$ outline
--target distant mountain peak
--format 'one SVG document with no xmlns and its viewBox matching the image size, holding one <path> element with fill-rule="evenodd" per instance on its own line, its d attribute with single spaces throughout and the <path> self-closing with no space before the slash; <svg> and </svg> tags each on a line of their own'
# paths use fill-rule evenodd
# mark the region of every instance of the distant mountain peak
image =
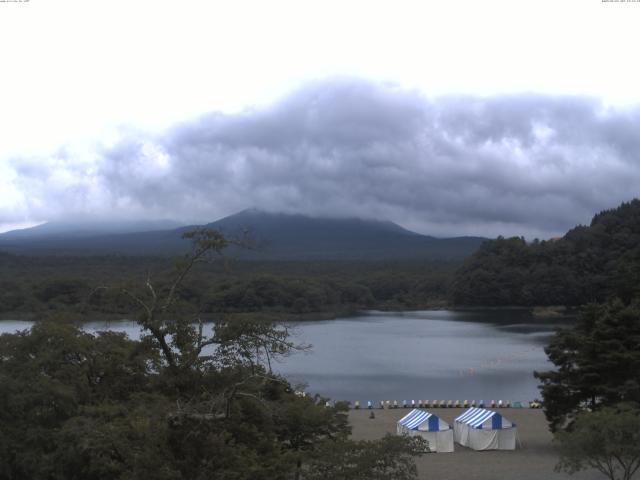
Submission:
<svg viewBox="0 0 640 480">
<path fill-rule="evenodd" d="M 249 208 L 206 225 L 232 236 L 248 233 L 258 247 L 251 250 L 229 249 L 229 254 L 243 258 L 267 260 L 377 260 L 399 258 L 421 258 L 444 259 L 461 258 L 469 255 L 478 248 L 484 239 L 471 237 L 447 239 L 439 239 L 412 232 L 390 221 L 353 218 L 314 217 L 301 214 L 268 212 L 257 208 Z M 92 254 L 165 255 L 184 253 L 189 247 L 189 242 L 182 239 L 182 234 L 196 226 L 186 226 L 178 228 L 155 229 L 148 222 L 114 228 L 96 227 L 86 230 L 71 230 L 68 225 L 47 224 L 23 231 L 0 235 L 0 250 L 24 253 L 85 255 Z"/>
<path fill-rule="evenodd" d="M 243 222 L 250 223 L 257 223 L 262 224 L 268 222 L 282 223 L 301 222 L 301 224 L 308 224 L 320 222 L 328 226 L 330 225 L 335 228 L 346 227 L 350 227 L 357 225 L 376 230 L 394 231 L 398 233 L 410 235 L 421 235 L 388 220 L 369 219 L 358 217 L 340 217 L 325 215 L 310 215 L 302 213 L 274 212 L 265 210 L 255 207 L 251 207 L 230 215 L 207 225 L 216 228 L 223 228 L 231 225 L 238 226 Z"/>
</svg>

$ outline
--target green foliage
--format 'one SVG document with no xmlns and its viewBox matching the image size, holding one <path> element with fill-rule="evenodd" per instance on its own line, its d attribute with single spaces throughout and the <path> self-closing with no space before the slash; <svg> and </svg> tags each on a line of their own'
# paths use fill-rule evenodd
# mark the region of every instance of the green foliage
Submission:
<svg viewBox="0 0 640 480">
<path fill-rule="evenodd" d="M 39 322 L 30 331 L 0 336 L 0 420 L 2 437 L 0 457 L 7 473 L 3 478 L 47 478 L 51 473 L 51 461 L 60 445 L 58 435 L 68 422 L 82 415 L 85 407 L 116 402 L 128 402 L 132 392 L 147 390 L 149 383 L 149 368 L 155 355 L 142 344 L 127 340 L 123 335 L 111 332 L 93 336 L 80 331 L 76 326 L 59 322 Z"/>
<path fill-rule="evenodd" d="M 407 437 L 388 435 L 379 441 L 338 442 L 330 441 L 325 442 L 316 450 L 312 460 L 302 477 L 306 480 L 321 480 L 325 479 L 346 480 L 408 480 L 417 478 L 417 472 L 413 457 L 427 451 L 426 441 L 419 437 Z"/>
<path fill-rule="evenodd" d="M 528 244 L 521 238 L 499 239 L 485 242 L 477 252 L 465 262 L 456 274 L 451 291 L 451 298 L 456 305 L 580 305 L 591 302 L 601 302 L 614 297 L 620 298 L 627 303 L 640 293 L 640 200 L 635 199 L 612 210 L 602 212 L 593 217 L 590 227 L 578 226 L 559 239 Z"/>
<path fill-rule="evenodd" d="M 325 407 L 325 398 L 297 396 L 287 381 L 271 371 L 271 360 L 301 347 L 289 341 L 287 329 L 266 322 L 218 320 L 211 336 L 205 336 L 198 313 L 183 296 L 186 278 L 200 261 L 216 256 L 228 244 L 222 235 L 201 231 L 187 237 L 194 239 L 194 251 L 176 264 L 176 269 L 157 286 L 148 274 L 143 284 L 117 288 L 138 310 L 138 321 L 145 333 L 140 341 L 131 341 L 122 334 L 105 331 L 94 335 L 81 331 L 74 322 L 78 318 L 58 315 L 50 321 L 37 322 L 29 331 L 0 335 L 0 480 L 131 480 L 141 478 L 163 480 L 202 480 L 214 478 L 237 480 L 284 480 L 312 474 L 321 464 L 319 450 L 345 453 L 333 461 L 345 463 L 333 478 L 414 478 L 413 445 L 396 439 L 364 443 L 350 442 L 345 406 Z M 45 288 L 56 297 L 69 294 L 55 282 L 55 288 Z M 272 289 L 272 284 L 257 282 L 255 292 Z"/>
<path fill-rule="evenodd" d="M 369 308 L 390 309 L 423 308 L 443 305 L 446 301 L 450 280 L 459 264 L 451 262 L 418 261 L 414 262 L 266 262 L 234 261 L 229 267 L 228 262 L 212 263 L 198 262 L 179 286 L 175 308 L 182 313 L 199 312 L 208 317 L 217 317 L 221 314 L 261 313 L 276 316 L 287 315 L 304 318 L 329 317 Z M 134 289 L 144 283 L 150 273 L 159 293 L 166 293 L 173 279 L 174 262 L 168 259 L 147 257 L 26 257 L 0 254 L 0 318 L 41 318 L 50 312 L 72 312 L 95 317 L 124 317 L 140 306 L 120 289 L 100 288 L 109 285 L 119 285 L 123 288 Z M 176 263 L 184 265 L 184 257 Z"/>
<path fill-rule="evenodd" d="M 555 470 L 559 471 L 565 471 L 571 474 L 589 468 L 593 468 L 599 471 L 611 480 L 630 480 L 640 466 L 640 410 L 621 406 L 617 408 L 604 408 L 596 412 L 583 412 L 577 418 L 571 431 L 557 433 L 556 438 L 560 446 L 561 458 Z"/>
<path fill-rule="evenodd" d="M 334 408 L 325 408 L 326 400 L 318 396 L 314 397 L 301 397 L 303 398 L 282 397 L 274 413 L 274 419 L 276 423 L 276 431 L 279 437 L 286 441 L 287 446 L 295 451 L 314 450 L 319 437 L 333 441 L 338 440 L 345 440 L 350 431 L 347 421 L 348 405 L 338 402 Z"/>
<path fill-rule="evenodd" d="M 82 302 L 89 292 L 89 286 L 81 280 L 73 279 L 56 279 L 43 282 L 36 286 L 34 296 L 43 303 L 58 302 L 67 305 L 74 305 Z"/>
<path fill-rule="evenodd" d="M 544 401 L 545 412 L 553 430 L 561 429 L 571 422 L 577 413 L 585 409 L 595 409 L 616 404 L 620 402 L 640 402 L 640 310 L 640 306 L 636 304 L 626 306 L 618 300 L 605 305 L 590 305 L 585 307 L 576 325 L 570 329 L 560 330 L 551 340 L 545 350 L 551 361 L 556 367 L 554 370 L 535 374 L 542 382 L 541 391 Z"/>
<path fill-rule="evenodd" d="M 169 461 L 158 461 L 159 456 L 171 459 L 172 453 L 167 444 L 169 431 L 166 421 L 166 414 L 171 410 L 166 398 L 156 395 L 133 394 L 127 403 L 105 403 L 84 407 L 81 412 L 64 423 L 55 436 L 56 448 L 47 460 L 44 470 L 56 470 L 54 478 L 86 480 L 153 478 L 154 479 L 183 479 L 179 470 Z"/>
<path fill-rule="evenodd" d="M 24 305 L 26 301 L 26 297 L 20 284 L 8 280 L 0 281 L 0 304 L 5 311 L 13 311 L 17 310 Z"/>
<path fill-rule="evenodd" d="M 214 355 L 205 355 L 198 362 L 177 362 L 178 374 L 159 358 L 163 352 L 151 342 L 130 341 L 120 334 L 109 332 L 93 335 L 82 332 L 73 324 L 58 322 L 39 322 L 31 330 L 0 337 L 0 479 L 132 479 L 137 478 L 182 479 L 216 478 L 265 479 L 292 478 L 299 464 L 304 465 L 319 441 L 339 440 L 346 442 L 349 431 L 344 407 L 326 408 L 324 399 L 296 396 L 287 382 L 266 370 L 254 348 L 271 349 L 273 356 L 287 348 L 286 333 L 264 324 L 234 323 L 217 327 L 215 339 L 221 350 Z"/>
</svg>

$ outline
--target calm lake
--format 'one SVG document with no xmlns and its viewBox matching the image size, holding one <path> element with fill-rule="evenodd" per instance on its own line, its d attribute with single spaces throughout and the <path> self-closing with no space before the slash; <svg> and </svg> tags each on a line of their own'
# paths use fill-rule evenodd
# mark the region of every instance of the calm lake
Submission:
<svg viewBox="0 0 640 480">
<path fill-rule="evenodd" d="M 306 383 L 306 391 L 335 399 L 366 401 L 436 399 L 517 400 L 528 401 L 540 396 L 533 375 L 533 370 L 547 370 L 551 368 L 543 349 L 550 336 L 559 324 L 557 320 L 540 320 L 521 310 L 443 311 L 409 312 L 366 312 L 357 316 L 325 321 L 289 323 L 296 341 L 313 345 L 312 352 L 295 354 L 273 366 L 293 383 Z M 90 322 L 84 326 L 87 331 L 106 330 L 126 331 L 133 339 L 140 334 L 137 324 L 127 321 L 107 322 Z M 0 334 L 30 327 L 31 322 L 5 320 L 0 322 Z"/>
</svg>

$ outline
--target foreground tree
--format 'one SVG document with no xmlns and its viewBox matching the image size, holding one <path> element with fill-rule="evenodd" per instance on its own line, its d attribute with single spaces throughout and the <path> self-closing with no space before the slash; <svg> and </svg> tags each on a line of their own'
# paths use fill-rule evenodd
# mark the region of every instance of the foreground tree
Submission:
<svg viewBox="0 0 640 480">
<path fill-rule="evenodd" d="M 419 437 L 404 437 L 387 434 L 383 439 L 376 441 L 362 441 L 324 442 L 315 452 L 304 476 L 306 480 L 321 480 L 325 479 L 346 480 L 410 480 L 417 477 L 417 469 L 414 461 L 414 457 L 428 451 L 428 442 Z"/>
<path fill-rule="evenodd" d="M 0 336 L 0 480 L 125 480 L 141 478 L 163 480 L 195 480 L 215 478 L 239 480 L 283 480 L 313 475 L 314 465 L 320 467 L 320 452 L 346 452 L 326 468 L 336 468 L 334 478 L 379 478 L 387 471 L 394 479 L 415 478 L 414 445 L 410 440 L 400 438 L 364 444 L 351 442 L 344 407 L 326 407 L 324 399 L 297 396 L 288 381 L 271 371 L 271 360 L 299 348 L 289 340 L 286 328 L 267 323 L 219 320 L 209 335 L 197 311 L 184 315 L 174 308 L 180 301 L 183 281 L 196 265 L 212 257 L 218 258 L 229 243 L 220 233 L 202 230 L 185 235 L 194 242 L 194 250 L 178 264 L 171 280 L 163 285 L 155 284 L 149 275 L 141 288 L 126 287 L 119 290 L 141 307 L 139 321 L 144 333 L 140 341 L 133 341 L 120 334 L 106 332 L 90 335 L 63 318 L 37 324 L 29 331 Z"/>
<path fill-rule="evenodd" d="M 128 450 L 125 443 L 116 441 L 117 449 L 104 439 L 119 437 L 124 440 L 129 432 L 124 432 L 109 419 L 124 419 L 133 413 L 128 409 L 135 404 L 135 396 L 151 389 L 151 367 L 157 359 L 156 354 L 144 344 L 130 341 L 122 334 L 106 332 L 94 336 L 81 331 L 71 324 L 61 322 L 65 319 L 58 318 L 51 322 L 36 323 L 31 330 L 0 337 L 0 479 L 79 478 L 72 475 L 55 476 L 54 472 L 62 451 L 70 446 L 67 440 L 71 431 L 79 432 L 80 427 L 92 422 L 102 428 L 83 428 L 84 432 L 91 431 L 89 436 L 77 435 L 77 446 L 89 443 L 103 433 L 110 433 L 100 441 L 112 452 Z M 115 469 L 119 463 L 116 453 L 108 453 L 110 469 Z M 95 458 L 85 466 L 92 469 L 102 455 L 94 450 Z M 88 475 L 83 478 L 117 478 L 104 475 Z M 76 463 L 87 456 L 70 459 Z"/>
<path fill-rule="evenodd" d="M 543 382 L 540 388 L 544 401 L 545 414 L 553 431 L 561 430 L 570 425 L 578 413 L 585 410 L 593 410 L 623 402 L 640 402 L 640 309 L 637 304 L 625 305 L 618 300 L 604 305 L 589 305 L 583 310 L 576 327 L 559 331 L 551 340 L 545 351 L 556 368 L 552 371 L 534 373 Z"/>
<path fill-rule="evenodd" d="M 579 414 L 571 430 L 559 433 L 555 436 L 560 445 L 561 459 L 555 470 L 572 474 L 579 471 L 590 468 L 596 469 L 611 480 L 630 480 L 640 467 L 640 410 L 622 406 L 618 408 L 605 407 L 596 412 L 586 412 Z"/>
</svg>

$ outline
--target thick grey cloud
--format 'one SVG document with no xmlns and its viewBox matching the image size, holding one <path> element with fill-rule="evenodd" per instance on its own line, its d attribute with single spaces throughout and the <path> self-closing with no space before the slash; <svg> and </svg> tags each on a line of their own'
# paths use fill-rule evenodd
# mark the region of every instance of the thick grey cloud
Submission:
<svg viewBox="0 0 640 480">
<path fill-rule="evenodd" d="M 490 97 L 445 97 L 431 100 L 414 91 L 352 79 L 334 79 L 310 84 L 272 106 L 231 115 L 213 113 L 174 127 L 155 137 L 132 132 L 116 145 L 84 153 L 83 161 L 71 151 L 62 151 L 41 163 L 26 159 L 13 159 L 18 184 L 25 194 L 24 209 L 30 216 L 48 218 L 68 213 L 89 212 L 130 217 L 144 215 L 193 221 L 210 221 L 246 207 L 327 216 L 354 216 L 390 219 L 421 232 L 437 235 L 518 235 L 547 237 L 556 235 L 576 224 L 588 222 L 593 213 L 637 196 L 640 183 L 640 108 L 611 109 L 590 98 L 530 94 Z"/>
</svg>

